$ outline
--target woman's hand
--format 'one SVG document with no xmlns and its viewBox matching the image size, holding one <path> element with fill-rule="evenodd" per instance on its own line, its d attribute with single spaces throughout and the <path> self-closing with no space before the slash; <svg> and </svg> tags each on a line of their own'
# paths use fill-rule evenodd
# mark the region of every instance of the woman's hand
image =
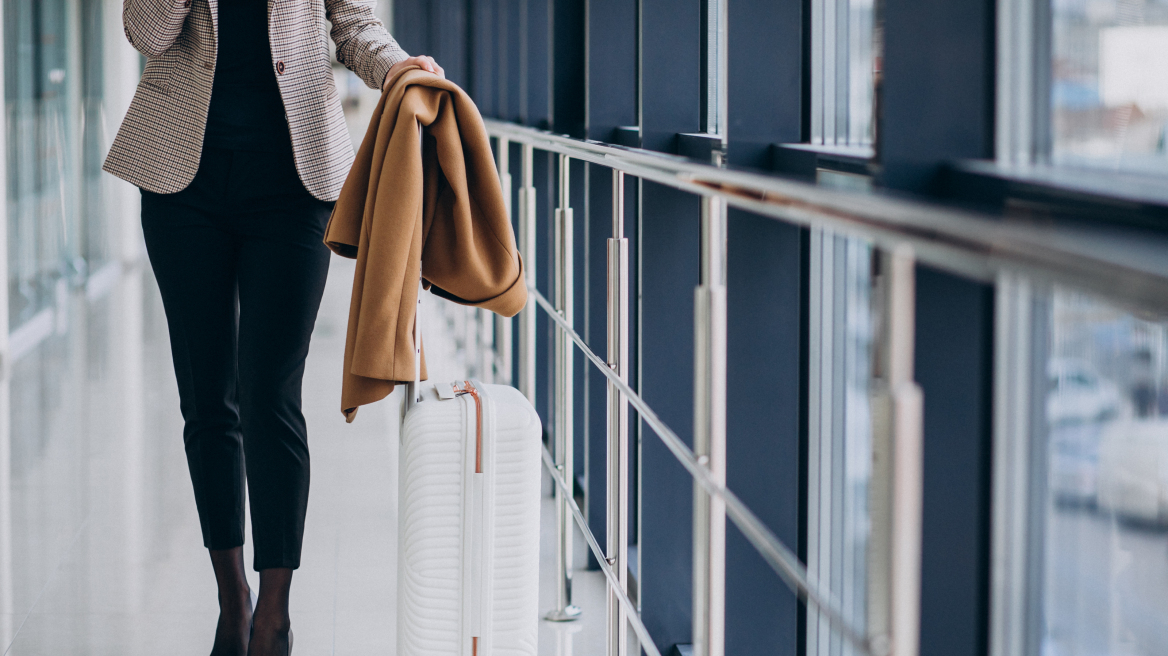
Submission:
<svg viewBox="0 0 1168 656">
<path fill-rule="evenodd" d="M 387 89 L 390 81 L 403 69 L 410 66 L 417 66 L 442 78 L 445 77 L 443 68 L 438 65 L 432 57 L 428 56 L 413 56 L 396 64 L 389 70 L 383 83 L 383 90 Z"/>
</svg>

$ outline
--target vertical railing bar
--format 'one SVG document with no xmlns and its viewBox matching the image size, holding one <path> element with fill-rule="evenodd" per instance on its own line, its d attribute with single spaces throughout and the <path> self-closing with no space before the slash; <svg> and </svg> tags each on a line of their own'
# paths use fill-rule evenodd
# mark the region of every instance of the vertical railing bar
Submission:
<svg viewBox="0 0 1168 656">
<path fill-rule="evenodd" d="M 570 204 L 570 157 L 559 155 L 558 190 L 559 206 L 556 211 L 554 252 L 555 296 L 556 312 L 569 327 L 574 326 L 573 235 L 573 216 Z M 555 331 L 555 394 L 554 423 L 557 465 L 569 486 L 574 484 L 574 450 L 573 367 L 574 351 L 563 329 Z M 581 609 L 572 603 L 572 527 L 568 499 L 564 491 L 557 489 L 557 591 L 556 608 L 546 615 L 546 619 L 553 621 L 573 621 L 581 615 Z"/>
<path fill-rule="evenodd" d="M 729 25 L 729 0 L 718 0 L 718 17 L 717 52 L 718 64 L 716 72 L 718 78 L 716 99 L 718 111 L 716 127 L 721 141 L 721 150 L 724 159 L 728 149 L 728 127 L 729 119 L 728 115 L 729 97 L 729 45 L 728 41 Z"/>
<path fill-rule="evenodd" d="M 512 341 L 513 319 L 499 315 L 492 315 L 491 321 L 493 325 L 493 360 L 494 378 L 496 382 L 507 385 L 512 385 L 512 366 L 513 362 Z M 497 138 L 497 148 L 496 157 L 505 211 L 509 222 L 514 220 L 512 201 L 512 178 L 510 172 L 510 140 L 501 136 Z"/>
<path fill-rule="evenodd" d="M 519 245 L 523 261 L 527 288 L 536 288 L 537 255 L 536 242 L 537 235 L 536 218 L 536 190 L 533 183 L 533 159 L 534 147 L 530 144 L 523 144 L 521 165 L 522 185 L 519 200 Z M 519 389 L 534 406 L 536 402 L 535 384 L 536 372 L 536 327 L 537 309 L 535 303 L 529 299 L 528 306 L 521 312 L 519 343 Z"/>
<path fill-rule="evenodd" d="M 892 426 L 893 451 L 890 598 L 891 653 L 895 656 L 915 656 L 919 653 L 923 472 L 923 393 L 914 380 L 915 306 L 915 258 L 910 248 L 902 246 L 889 254 L 888 315 L 888 378 L 893 401 Z"/>
<path fill-rule="evenodd" d="M 628 584 L 628 400 L 610 380 L 608 384 L 607 503 L 607 562 L 614 570 L 622 594 L 627 594 Z M 607 330 L 608 364 L 621 380 L 627 384 L 629 366 L 628 241 L 624 236 L 624 173 L 614 169 L 612 173 L 612 238 L 608 240 L 607 302 Z M 628 648 L 627 617 L 616 591 L 609 588 L 607 598 L 607 653 L 611 656 L 625 656 Z"/>
<path fill-rule="evenodd" d="M 805 602 L 816 605 L 860 652 L 877 656 L 887 656 L 887 648 L 876 650 L 862 634 L 855 630 L 829 589 L 808 573 L 795 554 L 779 540 L 769 528 L 731 491 L 713 479 L 707 468 L 700 464 L 690 448 L 670 429 L 629 385 L 616 377 L 603 358 L 595 354 L 580 335 L 567 327 L 550 302 L 537 290 L 532 289 L 530 295 L 551 320 L 568 333 L 583 355 L 625 395 L 631 406 L 636 408 L 641 420 L 656 435 L 684 469 L 710 494 L 723 499 L 727 509 L 727 517 L 731 519 L 749 542 L 780 577 Z"/>
<path fill-rule="evenodd" d="M 596 557 L 601 571 L 606 579 L 606 587 L 611 591 L 616 589 L 615 581 L 616 577 L 612 567 L 603 559 L 604 554 L 594 536 L 583 513 L 573 499 L 569 505 L 570 511 L 580 529 L 586 543 Z M 617 593 L 618 599 L 624 608 L 634 631 L 641 643 L 641 648 L 650 656 L 661 656 L 660 652 L 644 624 L 637 608 L 627 594 L 622 591 Z M 554 485 L 564 490 L 567 486 L 545 446 L 541 450 L 544 464 Z M 566 636 L 572 635 L 566 631 L 559 634 Z M 562 649 L 559 653 L 571 653 L 566 649 Z"/>
<path fill-rule="evenodd" d="M 807 526 L 806 565 L 809 575 L 819 578 L 822 570 L 819 554 L 821 531 L 820 525 L 821 481 L 819 463 L 821 459 L 819 435 L 823 434 L 821 408 L 823 396 L 822 367 L 823 303 L 824 299 L 823 266 L 823 243 L 828 237 L 828 233 L 821 229 L 810 229 L 808 311 L 809 315 L 808 346 L 808 396 L 807 400 L 808 432 Z M 806 619 L 806 656 L 817 656 L 821 653 L 819 635 L 823 620 L 817 608 L 809 604 Z"/>
<path fill-rule="evenodd" d="M 694 454 L 718 484 L 725 485 L 726 417 L 726 350 L 727 346 L 726 299 L 726 206 L 722 198 L 711 196 L 702 200 L 702 245 L 701 284 L 695 291 Z M 722 499 L 710 496 L 702 485 L 694 482 L 693 573 L 693 640 L 695 656 L 724 656 L 725 573 L 725 505 Z"/>
<path fill-rule="evenodd" d="M 998 273 L 995 289 L 994 386 L 992 539 L 990 590 L 990 636 L 988 653 L 992 656 L 1007 656 L 1025 652 L 1029 635 L 1027 617 L 1028 512 L 1032 502 L 1028 484 L 1033 465 L 1031 461 L 1031 397 L 1032 327 L 1032 295 L 1029 281 L 1020 274 Z"/>
<path fill-rule="evenodd" d="M 705 634 L 701 644 L 707 655 L 724 653 L 725 567 L 725 502 L 718 497 L 730 494 L 725 489 L 725 355 L 726 206 L 723 198 L 709 197 L 703 199 L 703 241 L 702 284 L 697 291 L 698 296 L 705 295 L 705 304 L 699 304 L 695 330 L 698 343 L 704 343 L 708 346 L 694 354 L 708 365 L 703 376 L 695 377 L 695 388 L 714 392 L 696 395 L 695 419 L 700 417 L 706 428 L 696 426 L 695 437 L 704 432 L 712 451 L 707 453 L 695 453 L 694 465 L 705 470 L 700 476 L 694 471 L 696 484 L 705 497 L 705 530 L 701 539 L 705 591 L 700 602 L 695 594 L 695 612 L 700 605 Z M 554 311 L 559 334 L 561 339 L 571 333 L 570 290 L 570 266 L 571 246 L 571 209 L 568 203 L 568 155 L 560 155 L 561 163 L 558 195 L 561 206 L 557 211 L 556 266 L 556 281 L 557 303 Z M 520 195 L 519 222 L 520 251 L 524 255 L 526 278 L 536 301 L 540 301 L 535 285 L 535 194 L 532 164 L 534 145 L 523 144 L 523 178 L 524 185 Z M 523 322 L 520 334 L 520 388 L 534 398 L 534 325 L 527 331 Z M 565 576 L 561 577 L 568 609 L 575 611 L 575 615 L 564 619 L 576 619 L 581 611 L 570 603 L 570 518 L 569 531 L 560 531 L 561 545 L 565 546 L 562 562 Z M 561 399 L 560 412 L 572 410 L 564 401 L 570 401 L 570 377 L 565 379 L 566 366 L 556 373 L 557 379 L 568 384 L 558 386 L 566 392 Z M 626 409 L 630 399 L 627 382 L 614 383 L 610 377 L 610 383 L 622 398 Z M 867 652 L 865 641 L 845 628 L 846 638 Z M 655 421 L 650 421 L 656 431 L 666 430 L 662 436 L 668 446 L 670 433 Z M 571 457 L 570 445 L 557 443 L 558 450 L 567 458 Z M 829 601 L 830 617 L 833 622 L 845 620 L 834 611 L 834 603 Z M 736 508 L 736 518 L 749 516 L 749 511 L 739 504 Z M 712 504 L 706 487 L 714 484 L 718 493 Z M 614 216 L 614 229 L 623 228 L 623 216 Z M 568 430 L 564 435 L 570 440 L 571 423 L 562 421 L 558 424 Z M 555 465 L 561 476 L 568 472 L 567 463 Z M 751 542 L 767 556 L 762 547 L 765 543 L 751 538 Z M 566 496 L 560 496 L 570 513 L 571 500 Z M 525 310 L 525 314 L 534 315 L 535 303 Z M 557 612 L 553 611 L 547 619 L 560 619 Z M 782 568 L 768 558 L 769 562 L 782 574 Z M 699 536 L 695 525 L 695 548 L 699 543 Z M 612 569 L 627 574 L 627 562 L 622 570 Z M 695 552 L 695 575 L 699 563 Z M 572 333 L 573 340 L 583 344 L 576 335 Z M 545 304 L 545 310 L 553 310 L 551 304 Z M 627 282 L 627 268 L 623 279 Z M 657 419 L 649 413 L 648 419 Z"/>
<path fill-rule="evenodd" d="M 496 161 L 504 203 L 505 211 L 509 219 L 512 218 L 512 183 L 509 160 L 510 140 L 500 135 L 497 139 Z"/>
</svg>

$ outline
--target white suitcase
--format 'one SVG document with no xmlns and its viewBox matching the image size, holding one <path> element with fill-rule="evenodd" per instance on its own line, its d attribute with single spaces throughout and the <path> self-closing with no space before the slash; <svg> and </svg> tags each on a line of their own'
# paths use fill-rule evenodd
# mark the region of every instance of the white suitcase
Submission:
<svg viewBox="0 0 1168 656">
<path fill-rule="evenodd" d="M 465 381 L 454 384 L 422 385 L 421 403 L 411 403 L 402 423 L 399 465 L 399 543 L 397 656 L 535 656 L 537 647 L 541 422 L 526 398 L 512 387 Z"/>
</svg>

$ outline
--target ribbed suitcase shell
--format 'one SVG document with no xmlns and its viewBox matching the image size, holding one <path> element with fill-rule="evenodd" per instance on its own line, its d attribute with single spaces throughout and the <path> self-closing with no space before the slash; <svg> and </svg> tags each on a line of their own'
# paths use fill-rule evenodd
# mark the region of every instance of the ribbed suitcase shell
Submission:
<svg viewBox="0 0 1168 656">
<path fill-rule="evenodd" d="M 402 425 L 399 464 L 400 498 L 397 656 L 534 656 L 537 650 L 540 464 L 540 420 L 528 400 L 514 388 L 472 381 L 482 405 L 481 461 L 478 449 L 476 403 L 470 393 L 442 401 L 432 385 L 425 387 L 422 401 L 407 412 Z M 476 473 L 476 462 L 481 462 L 481 473 Z"/>
</svg>

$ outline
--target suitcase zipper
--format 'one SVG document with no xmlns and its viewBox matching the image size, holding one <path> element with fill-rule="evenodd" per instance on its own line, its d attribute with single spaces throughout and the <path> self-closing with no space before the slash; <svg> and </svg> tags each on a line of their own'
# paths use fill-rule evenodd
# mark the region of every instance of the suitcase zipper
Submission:
<svg viewBox="0 0 1168 656">
<path fill-rule="evenodd" d="M 470 624 L 472 636 L 471 645 L 471 656 L 478 656 L 481 637 L 483 626 L 485 571 L 483 551 L 485 547 L 484 489 L 485 483 L 481 476 L 474 476 L 471 509 L 473 516 L 470 523 L 472 536 L 471 541 L 471 572 L 472 599 Z M 457 396 L 468 395 L 474 400 L 476 441 L 475 448 L 475 474 L 483 474 L 482 458 L 483 454 L 483 412 L 482 399 L 478 390 L 471 381 L 467 380 L 460 387 L 456 382 L 452 388 Z"/>
<path fill-rule="evenodd" d="M 464 382 L 465 387 L 461 387 L 456 383 L 454 386 L 454 390 L 457 395 L 469 394 L 474 400 L 476 409 L 476 450 L 475 473 L 482 473 L 482 423 L 483 415 L 481 398 L 477 389 L 469 380 Z"/>
</svg>

